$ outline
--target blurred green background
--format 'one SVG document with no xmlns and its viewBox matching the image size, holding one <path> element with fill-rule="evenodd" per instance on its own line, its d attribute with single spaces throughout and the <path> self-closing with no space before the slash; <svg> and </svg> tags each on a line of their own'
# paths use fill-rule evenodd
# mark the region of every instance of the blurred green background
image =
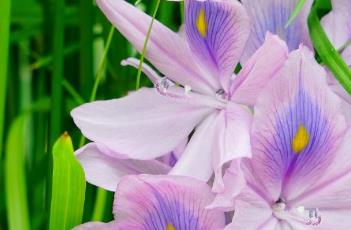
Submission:
<svg viewBox="0 0 351 230">
<path fill-rule="evenodd" d="M 138 56 L 135 51 L 128 43 L 111 25 L 92 1 L 79 0 L 0 0 L 0 229 L 24 230 L 29 229 L 49 229 L 49 224 L 52 172 L 52 149 L 54 143 L 66 130 L 72 138 L 75 150 L 82 144 L 80 132 L 74 125 L 70 115 L 71 109 L 90 100 L 97 75 L 101 77 L 97 91 L 96 99 L 107 99 L 120 97 L 135 89 L 137 70 L 119 65 L 122 59 L 132 56 Z M 84 209 L 83 222 L 94 220 L 109 221 L 112 217 L 112 193 L 97 192 L 95 187 L 87 184 Z M 181 23 L 181 4 L 173 2 L 162 1 L 156 18 L 176 31 Z M 144 0 L 137 5 L 151 16 L 157 2 L 156 0 Z M 151 85 L 147 78 L 142 76 L 142 85 Z M 113 39 L 108 47 L 108 37 Z M 109 52 L 103 60 L 105 50 Z"/>
</svg>

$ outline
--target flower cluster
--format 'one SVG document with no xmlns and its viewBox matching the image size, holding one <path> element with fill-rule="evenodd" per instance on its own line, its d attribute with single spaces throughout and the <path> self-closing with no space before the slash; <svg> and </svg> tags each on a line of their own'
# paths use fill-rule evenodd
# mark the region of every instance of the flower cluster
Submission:
<svg viewBox="0 0 351 230">
<path fill-rule="evenodd" d="M 351 225 L 349 217 L 351 213 L 351 154 L 349 146 L 351 142 L 350 117 L 351 112 L 350 97 L 326 70 L 316 62 L 307 30 L 307 17 L 312 1 L 307 0 L 300 14 L 289 28 L 285 26 L 298 0 L 204 0 L 184 0 L 185 29 L 175 33 L 155 20 L 147 46 L 146 57 L 153 67 L 143 63 L 142 70 L 154 84 L 155 88 L 142 88 L 123 98 L 86 104 L 72 110 L 72 117 L 84 135 L 93 142 L 78 150 L 76 156 L 84 167 L 87 179 L 90 183 L 115 192 L 114 210 L 115 220 L 109 223 L 86 223 L 76 229 L 162 230 L 233 229 L 309 229 L 316 227 L 323 229 L 348 229 Z M 152 18 L 124 0 L 97 0 L 98 5 L 115 27 L 141 52 Z M 347 0 L 333 0 L 333 11 L 323 18 L 322 24 L 335 47 L 343 47 L 342 54 L 346 62 L 351 63 L 351 49 L 344 46 L 351 38 L 351 2 Z M 122 64 L 137 67 L 140 60 L 128 57 Z M 233 73 L 240 62 L 240 70 Z"/>
</svg>

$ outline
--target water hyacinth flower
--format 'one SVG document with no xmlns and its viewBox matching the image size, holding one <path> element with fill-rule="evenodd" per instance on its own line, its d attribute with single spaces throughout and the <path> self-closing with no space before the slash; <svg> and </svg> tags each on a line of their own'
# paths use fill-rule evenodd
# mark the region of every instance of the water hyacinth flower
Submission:
<svg viewBox="0 0 351 230">
<path fill-rule="evenodd" d="M 114 207 L 114 211 L 115 220 L 107 224 L 101 223 L 89 223 L 76 227 L 76 230 L 89 229 L 100 230 L 104 229 L 109 230 L 130 230 L 134 229 L 143 230 L 218 230 L 225 228 L 225 216 L 223 212 L 214 210 L 209 210 L 205 208 L 213 199 L 214 195 L 207 184 L 201 181 L 187 177 L 173 176 L 160 176 L 140 175 L 138 176 L 128 176 L 123 178 L 119 184 L 115 196 Z"/>
<path fill-rule="evenodd" d="M 235 229 L 243 226 L 247 229 L 310 229 L 316 225 L 319 229 L 348 229 L 351 224 L 348 217 L 351 213 L 351 168 L 350 164 L 351 154 L 349 146 L 351 139 L 351 129 L 346 125 L 344 115 L 341 109 L 340 98 L 327 86 L 325 70 L 315 62 L 313 53 L 304 46 L 291 53 L 287 62 L 279 75 L 270 82 L 266 89 L 262 91 L 255 107 L 252 131 L 252 142 L 253 154 L 252 158 L 242 162 L 243 173 L 246 180 L 246 187 L 238 197 L 231 197 L 228 192 L 219 195 L 216 200 L 217 207 L 227 207 L 231 204 L 235 212 L 232 222 L 226 229 Z M 225 174 L 225 183 L 227 191 L 231 190 L 232 183 L 229 172 Z"/>
<path fill-rule="evenodd" d="M 249 157 L 251 153 L 250 139 L 251 111 L 243 105 L 252 106 L 255 102 L 258 93 L 280 68 L 287 57 L 287 47 L 278 37 L 268 34 L 264 43 L 247 62 L 237 77 L 232 74 L 240 58 L 249 34 L 249 21 L 244 9 L 239 2 L 226 0 L 204 1 L 186 0 L 185 5 L 185 36 L 180 35 L 170 30 L 157 21 L 153 25 L 145 56 L 165 77 L 160 77 L 152 68 L 144 64 L 142 69 L 155 85 L 155 88 L 143 88 L 121 99 L 93 102 L 74 109 L 71 114 L 76 124 L 87 138 L 100 144 L 116 153 L 132 159 L 151 160 L 159 157 L 172 150 L 193 132 L 188 144 L 180 158 L 170 172 L 170 174 L 187 175 L 207 181 L 215 171 L 217 178 L 221 179 L 222 166 L 225 162 L 242 157 Z M 98 0 L 97 4 L 116 27 L 134 46 L 137 50 L 141 52 L 152 18 L 124 0 Z M 138 59 L 128 59 L 123 64 L 138 66 Z"/>
</svg>

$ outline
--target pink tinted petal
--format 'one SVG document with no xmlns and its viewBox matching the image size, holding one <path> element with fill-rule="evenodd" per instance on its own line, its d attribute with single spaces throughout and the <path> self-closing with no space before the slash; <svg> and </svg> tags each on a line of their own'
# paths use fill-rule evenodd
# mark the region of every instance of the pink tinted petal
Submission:
<svg viewBox="0 0 351 230">
<path fill-rule="evenodd" d="M 254 104 L 259 93 L 269 81 L 271 79 L 278 73 L 287 58 L 288 54 L 288 50 L 286 44 L 280 39 L 276 36 L 268 33 L 266 35 L 265 41 L 263 44 L 246 63 L 241 71 L 237 77 L 234 81 L 231 88 L 232 100 L 236 102 L 250 105 Z"/>
<path fill-rule="evenodd" d="M 301 195 L 293 200 L 292 203 L 296 206 L 300 205 L 304 206 L 325 209 L 351 209 L 351 164 L 350 166 L 351 158 L 350 146 L 351 140 L 351 129 L 349 128 L 339 148 L 335 153 L 335 158 L 329 162 L 330 166 L 328 167 L 326 171 L 319 179 L 311 188 Z"/>
<path fill-rule="evenodd" d="M 160 162 L 156 160 L 133 160 L 114 157 L 118 154 L 112 152 L 96 143 L 90 143 L 77 151 L 76 156 L 79 161 L 84 169 L 87 181 L 92 184 L 110 191 L 115 191 L 118 183 L 122 177 L 126 175 L 137 174 L 166 174 L 171 169 L 168 165 Z"/>
<path fill-rule="evenodd" d="M 242 194 L 236 202 L 234 216 L 231 224 L 227 225 L 226 230 L 241 229 L 245 226 L 245 229 L 275 229 L 270 227 L 274 225 L 274 219 L 271 208 L 260 196 L 248 187 L 242 192 Z"/>
<path fill-rule="evenodd" d="M 233 103 L 229 103 L 226 111 L 222 111 L 220 118 L 217 123 L 217 132 L 216 130 L 218 140 L 214 148 L 212 160 L 213 162 L 213 167 L 215 171 L 214 191 L 219 192 L 224 191 L 224 186 L 222 178 L 223 165 L 228 162 L 234 159 L 239 159 L 245 157 L 251 157 L 251 150 L 250 135 L 252 119 L 252 115 L 248 108 Z"/>
<path fill-rule="evenodd" d="M 172 176 L 156 176 L 142 175 L 140 176 L 129 176 L 122 180 L 118 187 L 115 197 L 114 208 L 114 213 L 116 221 L 122 226 L 127 226 L 121 229 L 167 230 L 167 226 L 171 226 L 175 229 L 209 230 L 216 229 L 222 229 L 224 226 L 224 213 L 219 211 L 209 210 L 205 209 L 206 205 L 211 202 L 214 196 L 211 192 L 209 186 L 204 182 L 186 177 Z"/>
<path fill-rule="evenodd" d="M 351 10 L 351 1 L 347 0 L 332 0 L 332 10 L 329 14 L 322 18 L 322 24 L 326 33 L 335 47 L 337 49 L 341 48 L 351 38 L 351 25 L 350 21 L 351 15 L 350 8 Z"/>
<path fill-rule="evenodd" d="M 151 63 L 165 75 L 175 81 L 183 85 L 189 85 L 194 89 L 201 92 L 212 93 L 214 89 L 212 87 L 202 76 L 202 72 L 193 61 L 193 58 L 186 42 L 180 36 L 157 21 L 155 21 L 153 26 L 145 56 Z M 151 21 L 151 17 L 127 2 L 123 0 L 98 0 L 97 3 L 100 8 L 112 23 L 135 47 L 141 53 Z"/>
<path fill-rule="evenodd" d="M 223 182 L 225 186 L 225 188 L 221 192 L 216 194 L 216 197 L 212 203 L 207 207 L 212 209 L 217 208 L 221 210 L 228 211 L 234 210 L 235 204 L 235 200 L 245 187 L 245 178 L 240 165 L 240 160 L 233 160 L 229 168 L 226 170 L 223 178 Z"/>
<path fill-rule="evenodd" d="M 256 172 L 256 176 L 263 186 L 264 194 L 272 201 L 277 201 L 279 197 L 287 201 L 301 194 L 321 177 L 334 158 L 336 148 L 340 143 L 345 127 L 345 121 L 340 112 L 340 100 L 328 87 L 326 83 L 326 73 L 315 61 L 312 53 L 302 46 L 298 51 L 292 52 L 287 62 L 281 72 L 263 91 L 258 100 L 255 111 L 252 135 L 253 157 L 251 163 Z"/>
<path fill-rule="evenodd" d="M 179 99 L 160 95 L 155 89 L 150 89 L 144 88 L 123 98 L 114 100 L 104 101 L 99 101 L 83 105 L 73 110 L 71 114 L 76 124 L 87 138 L 91 140 L 102 144 L 114 151 L 136 159 L 153 159 L 169 152 L 175 148 L 212 109 L 207 107 L 198 105 L 189 97 Z"/>
<path fill-rule="evenodd" d="M 214 144 L 217 140 L 217 137 L 215 136 L 216 126 L 216 122 L 218 118 L 218 113 L 213 113 L 204 120 L 196 129 L 190 140 L 188 145 L 180 158 L 177 163 L 170 172 L 170 174 L 177 175 L 183 175 L 193 177 L 207 182 L 213 173 L 212 162 L 212 155 Z"/>
<path fill-rule="evenodd" d="M 307 0 L 302 10 L 298 15 L 290 26 L 286 28 L 285 26 L 298 1 L 299 0 L 243 0 L 242 2 L 248 13 L 252 21 L 251 34 L 247 43 L 241 62 L 245 63 L 263 43 L 267 31 L 277 35 L 282 39 L 287 42 L 290 51 L 297 49 L 301 43 L 310 47 L 311 47 L 307 25 L 307 17 L 313 1 L 311 0 Z"/>
<path fill-rule="evenodd" d="M 89 222 L 78 226 L 72 229 L 75 230 L 120 230 L 118 229 L 122 230 L 123 229 L 118 228 L 117 223 L 114 221 L 108 223 L 98 222 Z"/>
<path fill-rule="evenodd" d="M 239 2 L 228 0 L 213 0 L 203 1 L 185 0 L 185 19 L 187 36 L 190 46 L 197 56 L 205 68 L 206 68 L 212 73 L 212 77 L 218 82 L 218 77 L 221 82 L 224 89 L 228 91 L 230 77 L 236 66 L 242 53 L 249 34 L 249 20 L 244 9 Z"/>
</svg>

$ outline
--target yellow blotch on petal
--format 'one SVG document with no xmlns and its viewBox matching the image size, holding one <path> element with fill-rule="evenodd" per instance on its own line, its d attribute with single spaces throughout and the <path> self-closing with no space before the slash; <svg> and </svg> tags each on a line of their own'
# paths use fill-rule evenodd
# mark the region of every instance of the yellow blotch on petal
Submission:
<svg viewBox="0 0 351 230">
<path fill-rule="evenodd" d="M 176 230 L 176 229 L 173 224 L 169 224 L 167 225 L 165 230 Z"/>
<path fill-rule="evenodd" d="M 299 154 L 309 143 L 310 137 L 308 132 L 304 125 L 299 125 L 298 129 L 293 139 L 291 144 L 292 146 L 293 151 L 297 154 Z"/>
<path fill-rule="evenodd" d="M 206 37 L 207 29 L 208 25 L 207 25 L 205 13 L 204 9 L 201 8 L 198 15 L 196 22 L 196 27 L 201 36 L 204 38 Z"/>
</svg>

